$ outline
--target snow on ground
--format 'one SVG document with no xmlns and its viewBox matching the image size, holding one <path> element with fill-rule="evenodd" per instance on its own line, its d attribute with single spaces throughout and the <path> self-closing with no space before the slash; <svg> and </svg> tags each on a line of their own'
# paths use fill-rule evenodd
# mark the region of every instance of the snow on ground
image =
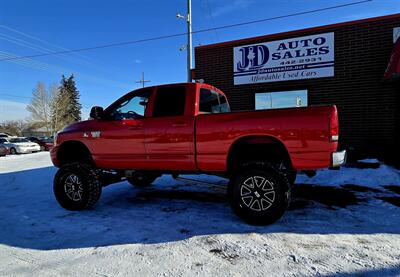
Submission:
<svg viewBox="0 0 400 277">
<path fill-rule="evenodd" d="M 396 205 L 399 195 L 394 192 L 400 185 L 400 172 L 382 164 L 379 169 L 361 169 L 345 167 L 340 170 L 323 170 L 313 180 L 301 175 L 298 179 L 297 195 L 291 208 L 280 221 L 270 226 L 261 227 L 249 226 L 233 215 L 224 197 L 226 180 L 203 175 L 190 178 L 216 183 L 212 186 L 185 180 L 175 180 L 168 176 L 157 179 L 153 188 L 138 190 L 124 182 L 104 188 L 100 201 L 92 210 L 77 212 L 66 211 L 59 207 L 52 194 L 52 179 L 57 169 L 51 166 L 48 152 L 0 158 L 0 275 L 52 276 L 56 275 L 103 276 L 127 275 L 136 276 L 240 276 L 337 276 L 400 276 L 400 208 L 385 200 L 391 199 Z M 353 200 L 346 204 L 342 201 Z"/>
<path fill-rule="evenodd" d="M 52 166 L 50 159 L 49 152 L 42 152 L 40 153 L 20 155 L 9 155 L 4 157 L 0 157 L 0 174 L 20 171 L 40 168 Z"/>
<path fill-rule="evenodd" d="M 391 185 L 395 184 L 400 185 L 400 171 L 393 168 L 384 164 L 380 164 L 379 170 L 371 168 L 360 169 L 347 166 L 342 167 L 340 171 L 333 171 L 328 169 L 320 170 L 317 175 L 313 178 L 309 178 L 304 175 L 299 176 L 296 181 L 305 183 L 335 186 L 339 186 L 345 184 L 354 184 L 361 185 L 374 188 L 378 188 L 384 185 Z M 372 159 L 366 159 L 361 161 L 363 163 L 379 163 L 379 161 Z"/>
</svg>

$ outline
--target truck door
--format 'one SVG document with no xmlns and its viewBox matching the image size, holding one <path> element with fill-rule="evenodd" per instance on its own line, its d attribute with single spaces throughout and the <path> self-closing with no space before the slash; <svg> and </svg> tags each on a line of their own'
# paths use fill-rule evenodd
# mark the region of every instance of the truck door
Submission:
<svg viewBox="0 0 400 277">
<path fill-rule="evenodd" d="M 112 168 L 141 168 L 146 158 L 144 143 L 144 129 L 145 113 L 148 101 L 152 91 L 150 90 L 143 90 L 123 98 L 111 107 L 111 109 L 106 111 L 105 120 L 98 120 L 95 125 L 99 131 L 95 130 L 87 134 L 89 146 L 92 150 L 96 162 L 98 166 Z"/>
<path fill-rule="evenodd" d="M 148 159 L 148 167 L 151 169 L 174 170 L 178 169 L 183 170 L 195 170 L 194 135 L 194 117 L 190 109 L 190 105 L 194 105 L 190 98 L 192 96 L 186 92 L 187 87 L 183 85 L 174 85 L 176 86 L 159 87 L 155 93 L 153 103 L 152 116 L 146 119 L 144 128 L 145 132 L 145 146 Z"/>
</svg>

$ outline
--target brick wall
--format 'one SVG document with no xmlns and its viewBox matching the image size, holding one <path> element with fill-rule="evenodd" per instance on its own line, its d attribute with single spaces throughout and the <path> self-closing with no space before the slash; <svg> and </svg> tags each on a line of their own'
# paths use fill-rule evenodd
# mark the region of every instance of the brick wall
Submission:
<svg viewBox="0 0 400 277">
<path fill-rule="evenodd" d="M 399 162 L 400 150 L 400 138 L 399 134 L 400 124 L 400 81 L 388 82 L 383 80 L 383 75 L 388 63 L 393 46 L 393 27 L 400 27 L 400 14 L 394 16 L 327 26 L 268 36 L 213 45 L 208 45 L 195 48 L 196 79 L 202 79 L 206 82 L 219 88 L 227 94 L 233 110 L 248 110 L 254 109 L 254 92 L 263 92 L 308 89 L 308 105 L 327 104 L 334 104 L 338 106 L 340 121 L 340 144 L 342 148 L 354 147 L 359 151 L 369 156 L 396 158 Z M 335 32 L 335 77 L 242 85 L 233 86 L 233 47 L 250 44 L 324 33 Z"/>
</svg>

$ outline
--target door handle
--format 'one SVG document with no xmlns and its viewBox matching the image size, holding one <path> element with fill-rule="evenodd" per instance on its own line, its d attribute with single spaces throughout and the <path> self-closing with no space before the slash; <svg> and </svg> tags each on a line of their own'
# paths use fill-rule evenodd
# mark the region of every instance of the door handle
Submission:
<svg viewBox="0 0 400 277">
<path fill-rule="evenodd" d="M 185 123 L 174 123 L 173 122 L 172 127 L 185 127 L 188 125 Z"/>
<path fill-rule="evenodd" d="M 140 125 L 136 125 L 130 126 L 129 125 L 128 130 L 137 130 L 142 128 L 142 127 L 141 123 Z"/>
</svg>

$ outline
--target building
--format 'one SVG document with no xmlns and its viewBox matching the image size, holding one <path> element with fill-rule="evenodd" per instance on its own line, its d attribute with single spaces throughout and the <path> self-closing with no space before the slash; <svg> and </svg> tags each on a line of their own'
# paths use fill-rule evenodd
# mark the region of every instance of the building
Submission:
<svg viewBox="0 0 400 277">
<path fill-rule="evenodd" d="M 26 128 L 21 132 L 23 137 L 48 137 L 52 135 L 53 134 L 44 127 L 39 128 L 35 128 L 29 127 L 31 128 Z"/>
<path fill-rule="evenodd" d="M 192 72 L 195 79 L 201 79 L 225 92 L 230 100 L 232 110 L 246 110 L 296 106 L 335 104 L 339 109 L 340 129 L 340 148 L 345 148 L 355 153 L 399 161 L 400 149 L 400 82 L 398 78 L 384 78 L 395 42 L 400 34 L 400 14 L 342 23 L 226 42 L 195 47 L 195 61 L 196 67 Z"/>
</svg>

